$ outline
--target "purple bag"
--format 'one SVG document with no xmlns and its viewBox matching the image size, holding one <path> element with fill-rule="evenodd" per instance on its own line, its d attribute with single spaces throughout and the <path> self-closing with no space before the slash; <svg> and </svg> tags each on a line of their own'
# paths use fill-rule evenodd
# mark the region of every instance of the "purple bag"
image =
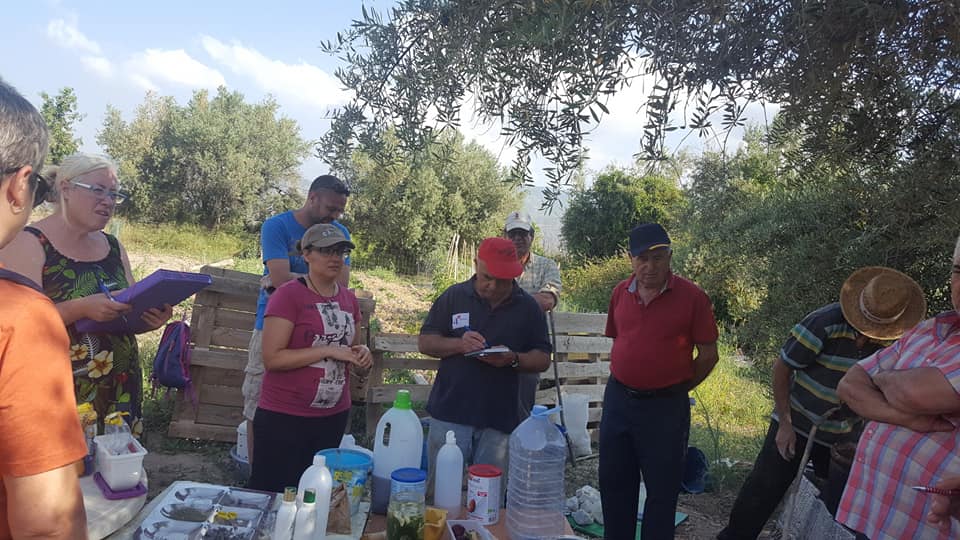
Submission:
<svg viewBox="0 0 960 540">
<path fill-rule="evenodd" d="M 183 391 L 196 404 L 197 399 L 192 387 L 190 372 L 190 326 L 183 320 L 167 323 L 161 338 L 153 364 L 153 372 L 150 377 L 154 390 L 161 386 L 169 389 L 173 388 Z"/>
</svg>

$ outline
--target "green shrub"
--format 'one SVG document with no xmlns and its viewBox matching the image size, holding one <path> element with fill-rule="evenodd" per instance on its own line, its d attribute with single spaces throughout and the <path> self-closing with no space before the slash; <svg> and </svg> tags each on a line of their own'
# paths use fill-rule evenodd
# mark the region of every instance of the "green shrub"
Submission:
<svg viewBox="0 0 960 540">
<path fill-rule="evenodd" d="M 624 254 L 594 261 L 589 261 L 580 266 L 574 267 L 567 267 L 561 266 L 563 290 L 561 296 L 560 311 L 597 312 L 606 312 L 608 307 L 612 290 L 621 281 L 627 278 L 631 272 L 629 258 Z"/>
</svg>

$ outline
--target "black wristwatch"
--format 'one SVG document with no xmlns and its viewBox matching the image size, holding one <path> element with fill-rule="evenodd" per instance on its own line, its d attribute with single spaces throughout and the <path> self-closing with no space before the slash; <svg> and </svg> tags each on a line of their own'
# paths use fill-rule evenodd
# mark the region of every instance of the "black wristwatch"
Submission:
<svg viewBox="0 0 960 540">
<path fill-rule="evenodd" d="M 514 351 L 514 358 L 510 365 L 510 367 L 515 369 L 519 368 L 520 364 L 519 353 L 518 353 Z"/>
</svg>

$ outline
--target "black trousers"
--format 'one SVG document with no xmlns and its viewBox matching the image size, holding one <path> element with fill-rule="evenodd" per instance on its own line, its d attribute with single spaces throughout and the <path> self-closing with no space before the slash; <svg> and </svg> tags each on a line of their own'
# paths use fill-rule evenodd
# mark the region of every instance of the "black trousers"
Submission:
<svg viewBox="0 0 960 540">
<path fill-rule="evenodd" d="M 684 392 L 662 397 L 639 398 L 631 396 L 624 386 L 611 377 L 605 389 L 600 434 L 599 479 L 604 520 L 605 538 L 613 540 L 631 540 L 635 538 L 639 489 L 641 475 L 647 491 L 640 536 L 645 540 L 674 539 L 674 518 L 681 485 L 690 424 L 690 407 L 688 395 Z"/>
<path fill-rule="evenodd" d="M 289 415 L 257 408 L 254 419 L 254 456 L 252 470 L 248 485 L 252 489 L 283 493 L 285 487 L 298 485 L 300 477 L 305 469 L 312 464 L 314 455 L 321 450 L 338 447 L 346 428 L 349 410 L 327 417 L 312 418 Z"/>
<path fill-rule="evenodd" d="M 765 440 L 755 462 L 754 467 L 747 477 L 734 504 L 727 527 L 718 534 L 718 540 L 754 540 L 759 535 L 767 521 L 783 498 L 799 469 L 807 439 L 801 434 L 796 434 L 795 455 L 791 460 L 785 460 L 778 451 L 775 439 L 780 424 L 775 420 L 771 421 Z M 814 442 L 810 458 L 817 476 L 823 478 L 828 478 L 830 458 L 829 448 Z M 836 511 L 836 505 L 828 509 L 833 515 Z"/>
</svg>

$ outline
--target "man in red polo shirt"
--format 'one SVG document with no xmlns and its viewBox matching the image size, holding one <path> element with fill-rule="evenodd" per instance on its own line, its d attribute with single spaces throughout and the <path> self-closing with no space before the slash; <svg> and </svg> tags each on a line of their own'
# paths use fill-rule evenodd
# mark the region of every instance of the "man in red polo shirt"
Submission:
<svg viewBox="0 0 960 540">
<path fill-rule="evenodd" d="M 673 539 L 674 535 L 674 515 L 680 489 L 689 430 L 690 415 L 688 393 L 707 377 L 718 360 L 717 342 L 718 332 L 709 297 L 696 284 L 672 273 L 670 239 L 661 224 L 643 223 L 634 228 L 629 236 L 633 274 L 615 287 L 611 297 L 605 334 L 614 340 L 611 355 L 611 374 L 605 390 L 600 431 L 599 477 L 606 538 L 631 540 L 635 535 L 640 481 L 644 481 L 647 493 L 641 529 L 643 540 Z"/>
</svg>

